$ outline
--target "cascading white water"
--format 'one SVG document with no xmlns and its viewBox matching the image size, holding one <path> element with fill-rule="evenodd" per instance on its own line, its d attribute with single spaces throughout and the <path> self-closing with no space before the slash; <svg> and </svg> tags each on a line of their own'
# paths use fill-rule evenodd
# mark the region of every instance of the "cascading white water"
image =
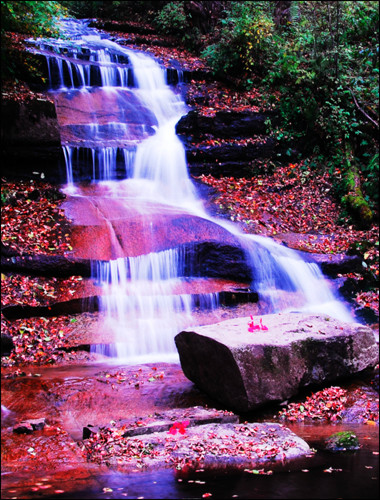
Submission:
<svg viewBox="0 0 380 500">
<path fill-rule="evenodd" d="M 343 321 L 352 321 L 352 316 L 344 304 L 336 297 L 322 273 L 318 265 L 314 262 L 306 262 L 294 251 L 262 236 L 246 235 L 241 242 L 248 250 L 254 272 L 256 289 L 263 299 L 268 299 L 274 312 L 289 310 L 312 313 L 317 313 L 329 315 Z M 278 293 L 279 289 L 292 290 L 295 295 L 292 300 L 290 295 L 285 296 Z"/>
<path fill-rule="evenodd" d="M 141 138 L 132 150 L 121 146 L 91 146 L 94 136 L 98 139 L 100 124 L 91 124 L 87 141 L 91 156 L 89 167 L 95 180 L 107 181 L 113 197 L 123 200 L 134 200 L 140 208 L 144 202 L 158 206 L 163 205 L 210 220 L 224 227 L 238 237 L 252 265 L 254 280 L 253 288 L 259 292 L 261 299 L 268 302 L 269 312 L 296 310 L 329 314 L 345 321 L 351 321 L 351 314 L 332 292 L 317 265 L 304 262 L 296 252 L 277 244 L 268 238 L 241 234 L 235 226 L 209 216 L 205 211 L 188 174 L 184 147 L 175 133 L 175 124 L 187 111 L 185 103 L 166 83 L 164 69 L 148 55 L 124 48 L 113 42 L 103 39 L 92 30 L 90 36 L 86 35 L 76 41 L 91 53 L 89 61 L 95 61 L 100 70 L 102 87 L 107 97 L 118 88 L 125 88 L 133 80 L 133 88 L 127 91 L 137 109 L 150 110 L 150 136 Z M 120 357 L 133 358 L 140 355 L 145 359 L 175 353 L 174 337 L 183 327 L 192 322 L 191 312 L 193 307 L 191 295 L 174 292 L 182 276 L 183 258 L 178 250 L 172 249 L 133 257 L 123 257 L 97 264 L 95 279 L 103 286 L 102 307 L 108 317 L 108 327 L 114 326 L 116 342 L 113 348 L 100 347 L 100 352 Z M 74 85 L 77 80 L 80 92 L 86 92 L 90 77 L 88 61 L 80 61 L 78 49 L 66 64 L 70 67 L 70 82 Z M 73 159 L 79 153 L 79 145 L 64 145 L 68 185 L 75 182 Z M 60 55 L 57 65 L 60 77 L 59 92 L 68 91 Z M 120 156 L 124 164 L 125 179 L 118 182 L 114 181 Z M 216 294 L 206 294 L 204 300 L 210 308 L 218 304 Z M 129 60 L 128 68 L 121 68 L 117 57 Z M 152 238 L 147 221 L 144 239 Z M 125 124 L 113 125 L 116 134 L 119 129 L 125 130 Z M 294 292 L 284 294 L 283 290 Z M 148 216 L 151 208 L 146 208 Z M 78 196 L 84 196 L 79 190 Z"/>
<path fill-rule="evenodd" d="M 174 337 L 183 326 L 192 323 L 193 298 L 189 293 L 176 293 L 176 288 L 182 284 L 179 278 L 181 271 L 181 256 L 179 251 L 175 249 L 169 249 L 161 252 L 126 258 L 121 258 L 105 263 L 98 263 L 97 277 L 106 289 L 101 298 L 103 307 L 108 315 L 107 325 L 115 330 L 115 344 L 111 346 L 97 346 L 95 351 L 108 355 L 135 360 L 140 357 L 146 361 L 150 355 L 153 360 L 157 360 L 157 356 L 167 356 L 174 353 Z M 209 293 L 202 297 L 209 309 L 217 306 L 217 295 Z"/>
</svg>

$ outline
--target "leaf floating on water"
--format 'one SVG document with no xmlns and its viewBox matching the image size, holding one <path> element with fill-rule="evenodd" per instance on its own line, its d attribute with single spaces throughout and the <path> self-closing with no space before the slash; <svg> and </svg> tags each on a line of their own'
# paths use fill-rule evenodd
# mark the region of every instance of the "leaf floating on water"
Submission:
<svg viewBox="0 0 380 500">
<path fill-rule="evenodd" d="M 327 469 L 323 470 L 323 472 L 328 473 L 338 472 L 342 472 L 342 469 L 335 469 L 331 467 L 330 467 Z"/>
</svg>

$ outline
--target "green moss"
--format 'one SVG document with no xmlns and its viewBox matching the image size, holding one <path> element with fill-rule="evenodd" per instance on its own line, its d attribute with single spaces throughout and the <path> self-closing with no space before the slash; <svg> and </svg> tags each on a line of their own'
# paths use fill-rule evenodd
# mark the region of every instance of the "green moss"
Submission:
<svg viewBox="0 0 380 500">
<path fill-rule="evenodd" d="M 358 439 L 354 432 L 350 431 L 344 431 L 338 432 L 333 434 L 326 439 L 326 449 L 334 452 L 339 451 L 351 451 L 359 449 L 360 447 Z"/>
<path fill-rule="evenodd" d="M 342 202 L 346 205 L 361 224 L 362 226 L 367 227 L 372 223 L 373 219 L 373 213 L 368 204 L 364 198 L 360 190 L 355 191 L 357 192 L 347 194 L 342 198 Z"/>
<path fill-rule="evenodd" d="M 349 191 L 354 191 L 355 189 L 355 177 L 356 179 L 355 173 L 351 170 L 350 170 L 346 173 L 345 180 L 346 190 Z"/>
</svg>

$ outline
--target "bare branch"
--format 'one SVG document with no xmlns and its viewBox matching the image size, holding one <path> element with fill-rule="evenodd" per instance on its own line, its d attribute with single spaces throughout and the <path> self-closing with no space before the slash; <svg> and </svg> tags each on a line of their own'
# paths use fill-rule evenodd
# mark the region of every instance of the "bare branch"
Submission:
<svg viewBox="0 0 380 500">
<path fill-rule="evenodd" d="M 359 111 L 369 120 L 378 128 L 379 128 L 379 123 L 377 122 L 372 118 L 360 107 L 358 102 L 352 90 L 350 88 L 349 90 L 354 100 L 354 102 Z"/>
</svg>

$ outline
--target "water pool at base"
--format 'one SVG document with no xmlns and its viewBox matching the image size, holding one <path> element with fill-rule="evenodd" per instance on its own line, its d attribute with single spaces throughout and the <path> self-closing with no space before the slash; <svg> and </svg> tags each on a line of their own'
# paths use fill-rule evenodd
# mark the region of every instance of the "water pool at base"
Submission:
<svg viewBox="0 0 380 500">
<path fill-rule="evenodd" d="M 115 474 L 107 477 L 98 477 L 99 489 L 83 490 L 74 493 L 49 496 L 49 498 L 82 499 L 121 499 L 125 498 L 164 499 L 200 499 L 204 498 L 225 499 L 229 498 L 254 499 L 365 499 L 378 498 L 378 455 L 374 455 L 372 449 L 362 449 L 354 453 L 334 454 L 319 451 L 313 458 L 304 460 L 303 470 L 290 472 L 275 472 L 271 475 L 254 474 L 250 473 L 212 475 L 200 472 L 186 478 L 177 478 L 172 470 L 149 473 L 137 473 L 130 475 Z M 17 498 L 35 498 L 39 496 L 35 494 Z M 104 491 L 103 487 L 113 491 Z M 2 498 L 12 498 L 10 495 Z"/>
</svg>

